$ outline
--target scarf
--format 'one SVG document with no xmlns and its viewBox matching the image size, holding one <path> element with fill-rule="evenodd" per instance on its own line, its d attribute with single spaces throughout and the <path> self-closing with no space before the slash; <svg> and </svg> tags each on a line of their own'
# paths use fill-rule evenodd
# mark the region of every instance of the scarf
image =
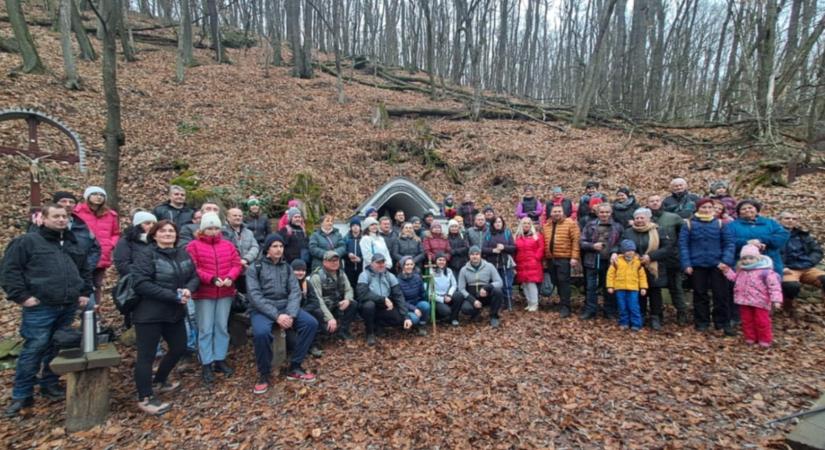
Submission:
<svg viewBox="0 0 825 450">
<path fill-rule="evenodd" d="M 740 269 L 745 270 L 770 269 L 773 269 L 773 264 L 771 259 L 765 255 L 761 255 L 761 257 L 755 262 L 751 264 L 740 264 Z"/>
<path fill-rule="evenodd" d="M 712 214 L 708 215 L 702 214 L 698 212 L 694 214 L 695 218 L 703 222 L 710 222 L 714 219 L 717 218 Z"/>
<path fill-rule="evenodd" d="M 613 206 L 614 209 L 622 210 L 626 210 L 630 208 L 635 205 L 636 202 L 635 197 L 631 196 L 626 200 L 624 201 L 614 201 Z"/>
<path fill-rule="evenodd" d="M 634 224 L 632 228 L 637 232 L 642 233 L 647 233 L 649 240 L 647 249 L 645 254 L 649 255 L 653 252 L 659 249 L 660 242 L 659 235 L 657 230 L 658 226 L 656 223 L 651 222 L 647 226 L 639 227 Z M 653 261 L 651 260 L 646 267 L 648 271 L 654 279 L 658 277 L 658 262 Z"/>
</svg>

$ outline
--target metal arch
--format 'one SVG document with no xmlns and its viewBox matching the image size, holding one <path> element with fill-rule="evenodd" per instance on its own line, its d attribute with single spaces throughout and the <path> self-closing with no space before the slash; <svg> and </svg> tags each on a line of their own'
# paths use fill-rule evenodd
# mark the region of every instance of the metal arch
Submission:
<svg viewBox="0 0 825 450">
<path fill-rule="evenodd" d="M 12 108 L 10 109 L 4 109 L 0 110 L 0 121 L 13 120 L 19 119 L 24 120 L 33 118 L 40 122 L 50 125 L 56 128 L 72 140 L 75 145 L 77 153 L 77 160 L 81 173 L 85 173 L 86 169 L 86 162 L 85 147 L 81 138 L 75 131 L 58 119 L 33 109 L 19 108 Z"/>
<path fill-rule="evenodd" d="M 408 178 L 407 177 L 394 177 L 381 186 L 378 190 L 360 205 L 356 211 L 356 215 L 364 215 L 367 207 L 372 206 L 376 203 L 383 204 L 392 197 L 396 195 L 406 195 L 420 204 L 425 209 L 431 212 L 436 216 L 440 216 L 440 210 L 437 202 L 419 185 Z"/>
</svg>

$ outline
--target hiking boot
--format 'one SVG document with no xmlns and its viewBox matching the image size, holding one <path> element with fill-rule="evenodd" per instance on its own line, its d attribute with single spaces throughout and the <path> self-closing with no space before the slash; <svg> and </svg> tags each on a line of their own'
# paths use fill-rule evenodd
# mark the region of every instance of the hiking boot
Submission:
<svg viewBox="0 0 825 450">
<path fill-rule="evenodd" d="M 46 398 L 51 401 L 59 401 L 65 399 L 65 392 L 57 383 L 46 386 L 41 386 L 40 391 L 40 395 Z"/>
<path fill-rule="evenodd" d="M 417 330 L 418 335 L 423 337 L 428 335 L 428 333 L 425 326 L 419 326 Z"/>
<path fill-rule="evenodd" d="M 315 375 L 311 373 L 306 372 L 300 367 L 290 371 L 287 375 L 287 379 L 291 381 L 298 381 L 306 383 L 314 383 L 317 379 Z"/>
<path fill-rule="evenodd" d="M 735 330 L 731 327 L 725 327 L 723 331 L 725 337 L 733 337 L 737 335 Z"/>
<path fill-rule="evenodd" d="M 204 383 L 208 385 L 213 383 L 215 380 L 215 376 L 211 364 L 207 364 L 202 366 L 202 378 Z"/>
<path fill-rule="evenodd" d="M 677 325 L 683 326 L 686 325 L 688 321 L 687 312 L 683 310 L 678 310 L 680 311 L 677 311 L 676 319 Z"/>
<path fill-rule="evenodd" d="M 215 361 L 213 364 L 213 371 L 218 372 L 225 374 L 223 375 L 228 378 L 234 374 L 234 369 L 229 366 L 223 361 Z"/>
<path fill-rule="evenodd" d="M 370 334 L 366 336 L 366 342 L 368 346 L 374 346 L 376 343 L 376 337 L 374 334 Z"/>
<path fill-rule="evenodd" d="M 631 331 L 634 332 L 638 332 L 642 329 L 639 327 L 633 326 L 632 328 L 631 326 Z"/>
<path fill-rule="evenodd" d="M 569 307 L 567 306 L 561 306 L 559 314 L 559 317 L 563 319 L 569 318 L 571 315 L 571 311 Z"/>
<path fill-rule="evenodd" d="M 181 383 L 177 381 L 171 382 L 167 380 L 161 383 L 157 382 L 153 383 L 153 388 L 156 392 L 163 393 L 169 393 L 173 392 L 177 390 L 181 387 Z"/>
<path fill-rule="evenodd" d="M 253 394 L 263 394 L 267 392 L 269 387 L 269 381 L 267 376 L 260 375 L 256 383 L 253 388 Z"/>
<path fill-rule="evenodd" d="M 34 404 L 34 397 L 28 397 L 23 399 L 13 399 L 11 403 L 7 407 L 4 412 L 4 417 L 10 418 L 18 416 L 22 409 L 32 407 Z"/>
<path fill-rule="evenodd" d="M 579 316 L 580 320 L 592 320 L 596 317 L 596 313 L 592 311 L 588 310 L 586 310 Z"/>
<path fill-rule="evenodd" d="M 661 324 L 660 319 L 655 316 L 650 319 L 650 328 L 656 331 L 660 331 L 662 327 Z"/>
<path fill-rule="evenodd" d="M 340 330 L 338 334 L 338 338 L 345 340 L 353 340 L 354 338 L 350 331 L 348 330 Z"/>
<path fill-rule="evenodd" d="M 460 326 L 459 325 L 459 321 L 455 319 L 454 319 L 450 321 L 451 325 L 451 326 L 456 327 Z"/>
<path fill-rule="evenodd" d="M 323 352 L 318 346 L 314 345 L 309 350 L 310 355 L 316 358 L 320 358 L 323 356 Z"/>
<path fill-rule="evenodd" d="M 709 328 L 709 325 L 707 324 L 696 324 L 695 326 L 695 330 L 702 333 L 707 332 Z"/>
<path fill-rule="evenodd" d="M 500 320 L 498 317 L 495 317 L 491 318 L 490 324 L 492 328 L 499 328 L 500 324 Z"/>
<path fill-rule="evenodd" d="M 138 408 L 147 413 L 153 415 L 161 415 L 168 411 L 171 406 L 169 403 L 161 402 L 158 398 L 154 396 L 147 397 L 142 400 L 138 402 Z"/>
</svg>

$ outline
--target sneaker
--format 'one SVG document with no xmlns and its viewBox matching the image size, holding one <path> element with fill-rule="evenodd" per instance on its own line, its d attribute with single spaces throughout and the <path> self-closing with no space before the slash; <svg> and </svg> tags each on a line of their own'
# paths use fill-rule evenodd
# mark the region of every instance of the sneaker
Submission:
<svg viewBox="0 0 825 450">
<path fill-rule="evenodd" d="M 559 314 L 559 317 L 563 319 L 569 318 L 571 315 L 571 311 L 569 307 L 565 306 L 561 306 Z"/>
<path fill-rule="evenodd" d="M 538 310 L 538 305 L 529 305 L 526 307 L 526 311 L 531 312 L 537 312 Z"/>
<path fill-rule="evenodd" d="M 418 328 L 417 326 L 417 331 L 418 335 L 423 337 L 428 335 L 428 333 L 425 326 L 419 326 Z"/>
<path fill-rule="evenodd" d="M 206 364 L 202 366 L 202 378 L 204 383 L 208 385 L 208 384 L 212 384 L 215 380 L 214 373 L 211 364 Z"/>
<path fill-rule="evenodd" d="M 758 345 L 763 348 L 769 348 L 771 347 L 771 343 L 769 342 L 759 342 Z"/>
<path fill-rule="evenodd" d="M 153 415 L 161 415 L 168 411 L 171 406 L 169 403 L 161 402 L 158 398 L 154 396 L 147 397 L 142 400 L 138 402 L 138 408 L 147 413 Z"/>
<path fill-rule="evenodd" d="M 65 399 L 65 391 L 57 383 L 46 386 L 41 386 L 40 391 L 40 395 L 46 398 L 51 401 L 59 401 Z"/>
<path fill-rule="evenodd" d="M 234 374 L 234 369 L 229 366 L 223 361 L 215 361 L 213 364 L 213 371 L 222 373 L 228 378 Z"/>
<path fill-rule="evenodd" d="M 656 331 L 660 331 L 662 327 L 659 318 L 654 316 L 650 320 L 650 328 Z"/>
<path fill-rule="evenodd" d="M 460 326 L 459 325 L 459 321 L 454 319 L 455 320 L 451 320 L 451 326 L 456 327 Z"/>
<path fill-rule="evenodd" d="M 156 392 L 163 393 L 169 393 L 173 392 L 177 390 L 181 387 L 181 383 L 177 381 L 171 382 L 167 380 L 161 383 L 157 382 L 153 383 L 153 388 Z"/>
<path fill-rule="evenodd" d="M 620 329 L 625 331 L 629 329 L 630 328 L 629 325 L 623 324 L 625 325 L 620 324 L 619 327 Z"/>
<path fill-rule="evenodd" d="M 631 331 L 636 332 L 638 332 L 642 329 L 639 327 L 633 326 L 635 327 L 631 327 Z"/>
<path fill-rule="evenodd" d="M 9 405 L 4 412 L 4 416 L 8 418 L 16 417 L 22 409 L 32 407 L 34 404 L 34 397 L 28 397 L 23 399 L 13 399 Z"/>
<path fill-rule="evenodd" d="M 316 358 L 320 358 L 323 356 L 323 352 L 320 348 L 315 345 L 313 345 L 310 349 L 309 351 L 310 355 Z"/>
<path fill-rule="evenodd" d="M 757 341 L 746 339 L 745 340 L 746 345 L 755 345 Z"/>
<path fill-rule="evenodd" d="M 314 374 L 306 372 L 302 368 L 297 368 L 290 371 L 287 375 L 287 379 L 291 381 L 300 381 L 306 383 L 313 383 L 316 381 L 316 377 Z"/>
<path fill-rule="evenodd" d="M 500 320 L 498 317 L 495 317 L 491 318 L 490 324 L 492 328 L 498 328 L 500 325 Z"/>
<path fill-rule="evenodd" d="M 267 392 L 269 387 L 269 382 L 267 376 L 263 376 L 261 375 L 256 383 L 253 388 L 253 394 L 263 394 Z"/>
<path fill-rule="evenodd" d="M 376 337 L 374 334 L 370 334 L 366 336 L 366 342 L 368 346 L 374 346 L 376 343 Z"/>
<path fill-rule="evenodd" d="M 579 316 L 580 320 L 591 320 L 595 319 L 596 315 L 596 313 L 592 311 L 585 311 Z"/>
</svg>

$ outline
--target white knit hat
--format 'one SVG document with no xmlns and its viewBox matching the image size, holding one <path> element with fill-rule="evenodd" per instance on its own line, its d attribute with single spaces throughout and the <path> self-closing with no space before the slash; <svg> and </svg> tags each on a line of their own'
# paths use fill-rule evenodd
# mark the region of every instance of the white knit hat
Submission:
<svg viewBox="0 0 825 450">
<path fill-rule="evenodd" d="M 221 228 L 221 222 L 220 218 L 217 213 L 211 212 L 203 214 L 199 227 L 200 231 L 204 230 L 211 227 Z"/>
<path fill-rule="evenodd" d="M 375 218 L 372 217 L 368 217 L 364 219 L 363 223 L 363 227 L 364 229 L 368 229 L 371 225 L 376 224 L 377 226 L 378 222 Z"/>
<path fill-rule="evenodd" d="M 94 194 L 96 193 L 100 194 L 105 197 L 107 197 L 107 195 L 104 189 L 98 186 L 90 186 L 85 189 L 84 194 L 83 196 L 86 201 L 88 201 L 89 197 Z"/>
<path fill-rule="evenodd" d="M 157 218 L 154 214 L 144 211 L 139 211 L 134 214 L 132 222 L 133 225 L 136 226 L 140 225 L 146 222 L 157 222 Z"/>
</svg>

